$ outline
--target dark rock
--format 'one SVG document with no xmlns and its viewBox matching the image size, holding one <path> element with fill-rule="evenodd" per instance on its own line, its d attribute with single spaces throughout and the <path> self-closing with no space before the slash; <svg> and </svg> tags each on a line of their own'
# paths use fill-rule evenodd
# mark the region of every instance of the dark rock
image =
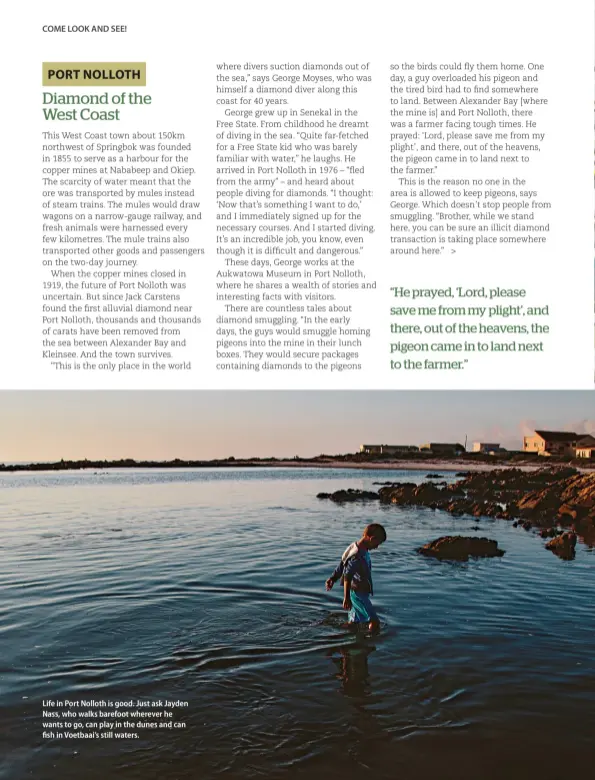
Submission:
<svg viewBox="0 0 595 780">
<path fill-rule="evenodd" d="M 553 552 L 561 558 L 568 560 L 574 559 L 575 555 L 575 549 L 577 537 L 575 533 L 571 532 L 564 532 L 564 533 L 552 539 L 550 542 L 546 543 L 545 547 Z"/>
<path fill-rule="evenodd" d="M 431 473 L 426 475 L 426 479 L 442 479 L 443 477 L 443 475 Z"/>
<path fill-rule="evenodd" d="M 558 529 L 554 528 L 545 528 L 540 531 L 540 536 L 543 538 L 550 538 L 554 537 L 559 534 L 559 533 Z"/>
<path fill-rule="evenodd" d="M 567 515 L 571 520 L 576 520 L 579 514 L 579 510 L 570 506 L 566 504 L 562 504 L 558 509 L 558 515 L 561 516 Z"/>
<path fill-rule="evenodd" d="M 466 495 L 466 490 L 462 486 L 462 482 L 458 482 L 456 483 L 452 483 L 446 486 L 445 490 L 451 494 L 462 495 Z"/>
<path fill-rule="evenodd" d="M 328 495 L 329 500 L 339 503 L 363 501 L 374 500 L 378 500 L 379 496 L 378 494 L 372 491 L 368 491 L 352 489 L 345 490 L 340 490 Z"/>
<path fill-rule="evenodd" d="M 420 554 L 441 559 L 466 561 L 471 557 L 498 557 L 504 555 L 504 551 L 498 548 L 497 541 L 481 537 L 445 536 L 430 542 L 418 549 Z"/>
<path fill-rule="evenodd" d="M 417 486 L 415 483 L 409 483 L 400 483 L 392 487 L 384 487 L 379 489 L 378 493 L 381 502 L 388 503 L 400 503 L 404 504 L 413 503 L 413 492 Z"/>
</svg>

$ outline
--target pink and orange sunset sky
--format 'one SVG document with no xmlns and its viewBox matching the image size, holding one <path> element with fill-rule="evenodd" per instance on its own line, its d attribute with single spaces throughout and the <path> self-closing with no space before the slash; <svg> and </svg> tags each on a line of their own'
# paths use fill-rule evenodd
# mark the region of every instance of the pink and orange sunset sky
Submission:
<svg viewBox="0 0 595 780">
<path fill-rule="evenodd" d="M 469 450 L 474 440 L 497 442 L 509 449 L 521 449 L 523 436 L 537 428 L 595 433 L 595 395 L 593 391 L 286 391 L 252 391 L 234 392 L 194 391 L 98 392 L 90 391 L 20 392 L 4 391 L 0 396 L 0 462 L 41 461 L 72 458 L 201 459 L 233 457 L 286 457 L 355 452 L 362 443 L 419 444 L 430 441 L 464 441 L 467 435 Z"/>
</svg>

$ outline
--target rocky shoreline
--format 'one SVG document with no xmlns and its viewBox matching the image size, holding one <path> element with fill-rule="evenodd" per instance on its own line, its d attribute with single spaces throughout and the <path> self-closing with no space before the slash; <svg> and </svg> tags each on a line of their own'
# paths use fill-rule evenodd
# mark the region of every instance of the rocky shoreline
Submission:
<svg viewBox="0 0 595 780">
<path fill-rule="evenodd" d="M 514 468 L 459 474 L 460 479 L 452 483 L 430 481 L 419 484 L 406 482 L 383 485 L 377 492 L 350 489 L 318 494 L 318 498 L 341 503 L 353 501 L 376 501 L 404 506 L 414 506 L 445 511 L 455 516 L 469 515 L 476 518 L 487 517 L 508 521 L 529 531 L 535 529 L 542 537 L 557 539 L 566 531 L 567 537 L 547 547 L 556 553 L 574 554 L 573 534 L 589 546 L 595 546 L 595 473 L 581 473 L 572 467 L 548 468 L 527 472 Z"/>
</svg>

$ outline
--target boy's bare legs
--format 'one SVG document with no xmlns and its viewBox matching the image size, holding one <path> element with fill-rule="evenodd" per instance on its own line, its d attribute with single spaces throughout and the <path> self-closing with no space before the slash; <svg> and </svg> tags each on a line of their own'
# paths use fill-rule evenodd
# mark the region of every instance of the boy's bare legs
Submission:
<svg viewBox="0 0 595 780">
<path fill-rule="evenodd" d="M 343 609 L 350 610 L 352 607 L 350 582 L 344 580 L 344 597 L 342 605 Z M 380 623 L 378 618 L 374 618 L 368 624 L 368 630 L 373 633 L 379 632 L 380 628 Z M 325 583 L 326 589 L 327 591 L 332 589 L 334 582 L 329 578 Z M 355 623 L 346 622 L 340 627 L 345 628 L 355 628 Z"/>
</svg>

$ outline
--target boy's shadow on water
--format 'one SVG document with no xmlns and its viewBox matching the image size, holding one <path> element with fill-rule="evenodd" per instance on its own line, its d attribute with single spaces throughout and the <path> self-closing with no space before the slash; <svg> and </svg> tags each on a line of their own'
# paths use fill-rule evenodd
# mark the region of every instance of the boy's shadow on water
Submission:
<svg viewBox="0 0 595 780">
<path fill-rule="evenodd" d="M 326 652 L 337 668 L 335 678 L 341 681 L 342 692 L 347 696 L 358 697 L 367 695 L 371 689 L 368 662 L 369 655 L 377 649 L 372 640 L 372 635 L 363 628 L 345 628 L 345 613 L 328 615 L 321 623 L 334 628 L 344 628 L 352 640 L 351 644 L 333 648 Z"/>
<path fill-rule="evenodd" d="M 336 651 L 330 651 L 331 660 L 337 667 L 336 679 L 340 680 L 343 694 L 350 697 L 361 697 L 367 695 L 371 690 L 368 662 L 369 655 L 377 649 L 363 638 L 358 637 L 354 645 L 339 648 L 339 657 L 334 656 Z"/>
</svg>

